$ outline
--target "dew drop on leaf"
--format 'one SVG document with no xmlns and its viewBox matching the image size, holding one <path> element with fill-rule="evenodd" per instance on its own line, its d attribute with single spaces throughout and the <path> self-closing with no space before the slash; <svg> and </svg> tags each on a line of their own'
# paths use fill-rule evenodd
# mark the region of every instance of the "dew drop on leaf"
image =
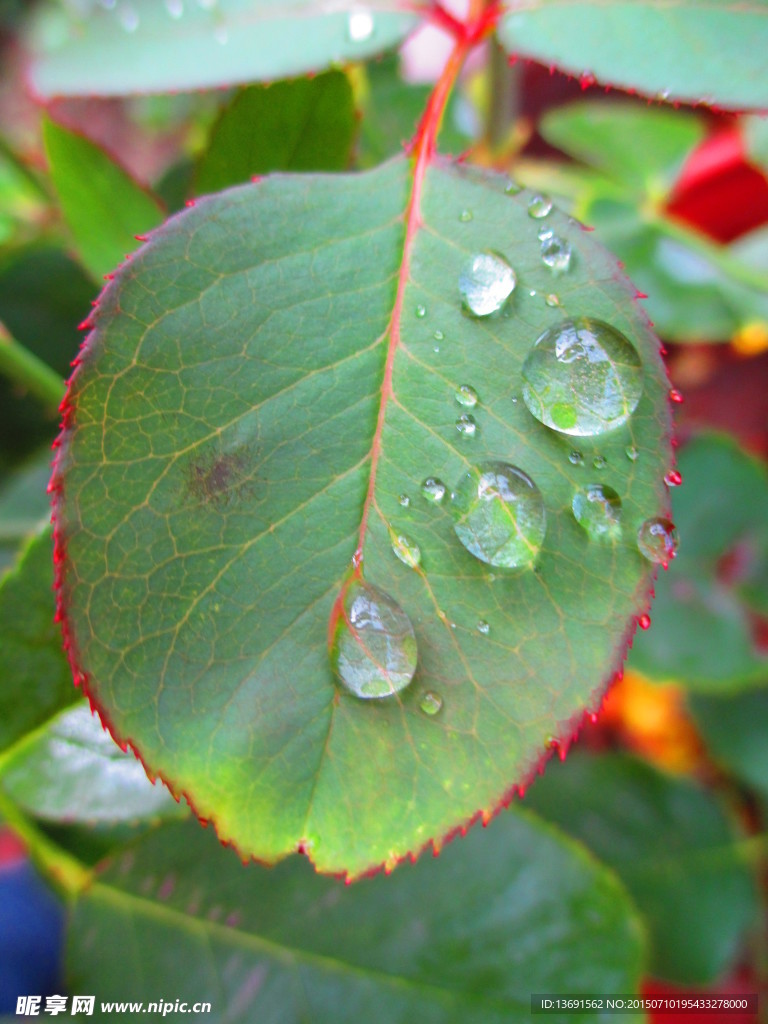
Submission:
<svg viewBox="0 0 768 1024">
<path fill-rule="evenodd" d="M 552 200 L 547 196 L 543 194 L 536 194 L 529 200 L 527 209 L 529 216 L 535 219 L 545 218 L 551 212 L 553 205 Z"/>
<path fill-rule="evenodd" d="M 410 498 L 407 494 L 403 493 L 399 495 L 398 502 L 401 507 L 406 508 L 410 507 Z"/>
<path fill-rule="evenodd" d="M 422 696 L 419 703 L 420 709 L 429 716 L 434 716 L 443 708 L 443 700 L 441 696 L 433 691 L 426 691 Z"/>
<path fill-rule="evenodd" d="M 444 332 L 438 329 L 434 331 L 433 336 L 435 340 L 440 341 L 444 340 Z"/>
<path fill-rule="evenodd" d="M 455 399 L 462 407 L 473 408 L 478 404 L 478 395 L 475 389 L 470 385 L 466 384 L 462 384 L 457 389 L 455 393 Z"/>
<path fill-rule="evenodd" d="M 546 532 L 546 517 L 542 495 L 530 477 L 518 468 L 500 461 L 487 461 L 473 467 L 464 474 L 451 497 L 451 510 L 454 517 L 454 529 L 464 547 L 479 560 L 498 567 L 513 568 L 533 565 L 537 557 Z"/>
<path fill-rule="evenodd" d="M 411 568 L 415 568 L 419 566 L 421 562 L 421 552 L 420 547 L 402 534 L 399 534 L 390 527 L 389 532 L 393 552 L 403 563 Z"/>
<path fill-rule="evenodd" d="M 386 593 L 363 580 L 353 579 L 347 586 L 333 614 L 330 655 L 332 668 L 343 685 L 354 695 L 363 698 L 378 698 L 387 697 L 406 688 L 415 674 L 417 662 L 417 643 L 411 622 L 404 610 Z"/>
<path fill-rule="evenodd" d="M 653 517 L 644 521 L 639 529 L 637 541 L 641 554 L 650 561 L 666 567 L 670 560 L 674 558 L 677 552 L 678 540 L 676 529 L 670 520 L 660 517 Z"/>
<path fill-rule="evenodd" d="M 483 635 L 488 635 L 490 632 L 490 627 L 489 623 L 485 620 L 479 620 L 476 626 L 477 631 Z"/>
<path fill-rule="evenodd" d="M 426 311 L 427 313 L 426 307 L 422 304 L 418 304 L 415 309 L 415 313 L 416 317 L 422 319 L 426 316 Z"/>
<path fill-rule="evenodd" d="M 456 428 L 460 435 L 467 438 L 471 438 L 475 436 L 477 431 L 477 422 L 471 414 L 462 414 L 456 421 Z"/>
<path fill-rule="evenodd" d="M 553 293 L 549 293 L 545 298 L 545 302 L 547 306 L 552 307 L 556 307 L 560 306 L 560 301 L 558 296 Z"/>
<path fill-rule="evenodd" d="M 638 622 L 641 629 L 646 630 L 650 628 L 651 624 L 651 620 L 649 614 L 644 614 L 639 617 Z"/>
<path fill-rule="evenodd" d="M 514 270 L 504 258 L 498 254 L 490 252 L 474 254 L 464 266 L 459 276 L 459 291 L 464 308 L 470 313 L 478 317 L 487 316 L 500 310 L 516 286 L 516 276 Z"/>
<path fill-rule="evenodd" d="M 625 452 L 626 456 L 630 461 L 635 462 L 639 457 L 639 450 L 635 445 L 630 445 L 625 448 Z"/>
<path fill-rule="evenodd" d="M 554 234 L 542 242 L 541 253 L 542 262 L 556 274 L 564 273 L 569 270 L 572 258 L 572 250 L 570 244 L 565 240 Z"/>
<path fill-rule="evenodd" d="M 444 499 L 446 492 L 446 486 L 440 479 L 433 477 L 428 477 L 423 482 L 421 486 L 422 495 L 429 501 L 433 503 L 440 503 Z"/>
<path fill-rule="evenodd" d="M 592 539 L 611 539 L 620 536 L 621 499 L 615 490 L 608 486 L 600 484 L 591 484 L 575 493 L 572 502 L 572 511 L 578 523 Z"/>
<path fill-rule="evenodd" d="M 642 364 L 637 350 L 621 332 L 603 321 L 582 317 L 564 321 L 548 329 L 536 340 L 523 365 L 523 398 L 531 414 L 546 426 L 561 432 L 578 436 L 599 435 L 626 422 L 638 404 L 642 391 Z"/>
<path fill-rule="evenodd" d="M 671 470 L 665 475 L 664 480 L 668 487 L 675 487 L 682 484 L 682 476 L 678 470 Z"/>
<path fill-rule="evenodd" d="M 511 180 L 506 184 L 504 191 L 506 195 L 513 196 L 519 194 L 522 190 L 522 186 Z"/>
<path fill-rule="evenodd" d="M 601 455 L 596 455 L 593 459 L 593 467 L 599 470 L 604 469 L 607 465 L 607 460 L 605 456 Z"/>
<path fill-rule="evenodd" d="M 464 223 L 472 221 L 473 215 L 471 210 L 466 209 L 461 212 L 459 216 L 459 220 Z"/>
<path fill-rule="evenodd" d="M 584 460 L 583 455 L 580 451 L 576 450 L 572 450 L 569 455 L 569 462 L 573 465 L 578 466 L 583 465 Z"/>
<path fill-rule="evenodd" d="M 347 33 L 348 39 L 352 42 L 362 42 L 367 40 L 373 35 L 374 29 L 374 21 L 370 12 L 365 10 L 354 10 L 349 13 L 347 24 Z"/>
</svg>

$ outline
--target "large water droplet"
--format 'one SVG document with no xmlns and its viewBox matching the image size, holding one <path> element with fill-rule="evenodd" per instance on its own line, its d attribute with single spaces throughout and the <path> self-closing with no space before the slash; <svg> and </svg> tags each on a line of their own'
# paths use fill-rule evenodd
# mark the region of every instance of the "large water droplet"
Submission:
<svg viewBox="0 0 768 1024">
<path fill-rule="evenodd" d="M 551 212 L 553 205 L 552 201 L 548 196 L 541 194 L 536 194 L 529 200 L 527 209 L 529 216 L 535 219 L 545 218 Z"/>
<path fill-rule="evenodd" d="M 402 534 L 399 534 L 390 527 L 389 531 L 393 552 L 404 564 L 412 568 L 418 567 L 421 562 L 421 552 L 420 547 Z"/>
<path fill-rule="evenodd" d="M 417 647 L 415 635 L 409 618 L 400 606 L 387 594 L 365 581 L 355 579 L 349 583 L 343 596 L 340 609 L 335 610 L 330 658 L 333 670 L 346 688 L 360 698 L 376 698 L 387 697 L 404 689 L 412 680 L 417 666 Z"/>
<path fill-rule="evenodd" d="M 466 438 L 471 438 L 475 436 L 477 431 L 477 422 L 471 414 L 462 414 L 456 421 L 456 428 L 461 435 Z"/>
<path fill-rule="evenodd" d="M 426 691 L 421 697 L 419 705 L 421 710 L 430 717 L 435 715 L 443 708 L 443 700 L 441 696 L 433 691 Z"/>
<path fill-rule="evenodd" d="M 620 536 L 621 500 L 616 491 L 606 485 L 598 484 L 590 484 L 585 488 L 576 492 L 572 501 L 572 510 L 577 521 L 592 539 L 613 538 Z"/>
<path fill-rule="evenodd" d="M 455 395 L 455 400 L 461 405 L 468 408 L 474 408 L 478 402 L 478 395 L 475 389 L 471 385 L 463 384 L 457 388 Z"/>
<path fill-rule="evenodd" d="M 557 274 L 567 272 L 570 268 L 572 257 L 572 250 L 570 244 L 565 240 L 554 234 L 542 241 L 541 252 L 541 257 L 544 264 Z"/>
<path fill-rule="evenodd" d="M 446 492 L 446 486 L 439 478 L 428 477 L 423 482 L 421 486 L 422 495 L 431 502 L 436 503 L 440 503 L 444 499 Z"/>
<path fill-rule="evenodd" d="M 642 391 L 642 363 L 636 349 L 622 333 L 603 321 L 583 317 L 566 320 L 548 329 L 537 339 L 522 367 L 524 401 L 532 414 L 541 422 L 555 430 L 577 436 L 594 436 L 615 428 L 626 422 L 638 404 Z"/>
<path fill-rule="evenodd" d="M 479 560 L 495 566 L 513 568 L 532 565 L 537 558 L 546 530 L 546 517 L 542 496 L 535 484 L 522 470 L 503 462 L 488 461 L 470 469 L 461 479 L 451 500 L 452 511 L 455 519 L 454 529 L 465 548 Z"/>
<path fill-rule="evenodd" d="M 459 290 L 464 307 L 475 316 L 484 317 L 500 310 L 515 288 L 516 278 L 514 270 L 501 255 L 491 252 L 474 254 L 463 268 L 459 277 Z"/>
<path fill-rule="evenodd" d="M 670 560 L 674 558 L 677 552 L 678 540 L 676 529 L 670 520 L 660 517 L 654 517 L 644 521 L 638 532 L 638 548 L 643 556 L 654 563 L 661 564 L 666 568 Z"/>
<path fill-rule="evenodd" d="M 372 14 L 366 10 L 356 10 L 349 13 L 347 24 L 347 36 L 351 42 L 364 42 L 372 36 L 374 29 L 374 22 Z"/>
</svg>

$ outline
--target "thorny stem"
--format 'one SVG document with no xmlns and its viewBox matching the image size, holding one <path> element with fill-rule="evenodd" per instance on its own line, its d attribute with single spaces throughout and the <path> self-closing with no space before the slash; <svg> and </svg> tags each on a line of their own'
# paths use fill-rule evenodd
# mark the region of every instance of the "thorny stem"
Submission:
<svg viewBox="0 0 768 1024">
<path fill-rule="evenodd" d="M 13 383 L 22 387 L 39 399 L 52 414 L 56 413 L 64 396 L 65 388 L 63 381 L 47 364 L 14 339 L 0 322 L 0 372 L 9 378 Z"/>
</svg>

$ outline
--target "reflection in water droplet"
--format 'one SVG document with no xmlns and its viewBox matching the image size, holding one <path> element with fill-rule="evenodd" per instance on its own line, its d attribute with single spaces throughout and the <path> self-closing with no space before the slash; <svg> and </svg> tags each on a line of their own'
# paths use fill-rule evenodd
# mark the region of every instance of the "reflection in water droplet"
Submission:
<svg viewBox="0 0 768 1024">
<path fill-rule="evenodd" d="M 548 427 L 570 435 L 589 436 L 601 434 L 625 423 L 638 404 L 642 391 L 642 364 L 636 349 L 622 333 L 603 321 L 582 317 L 564 321 L 548 329 L 537 339 L 522 367 L 524 401 L 533 416 Z"/>
<path fill-rule="evenodd" d="M 348 585 L 342 599 L 340 609 L 335 609 L 330 657 L 332 668 L 345 687 L 356 696 L 363 698 L 387 697 L 405 688 L 413 679 L 417 663 L 417 647 L 415 635 L 409 618 L 400 606 L 387 594 L 363 580 L 353 580 Z"/>
<path fill-rule="evenodd" d="M 459 216 L 459 220 L 466 223 L 473 220 L 473 215 L 471 210 L 466 209 L 461 212 Z"/>
<path fill-rule="evenodd" d="M 424 480 L 421 486 L 422 495 L 428 500 L 434 503 L 438 503 L 442 501 L 446 493 L 446 486 L 439 478 L 429 477 Z"/>
<path fill-rule="evenodd" d="M 546 305 L 550 307 L 556 307 L 560 306 L 560 301 L 558 296 L 553 293 L 549 293 L 545 298 Z"/>
<path fill-rule="evenodd" d="M 403 493 L 399 495 L 398 501 L 401 507 L 408 508 L 410 505 L 410 498 L 407 494 Z"/>
<path fill-rule="evenodd" d="M 551 212 L 553 205 L 552 201 L 548 196 L 541 194 L 536 194 L 529 200 L 527 209 L 530 217 L 537 219 L 545 217 Z"/>
<path fill-rule="evenodd" d="M 478 622 L 476 627 L 478 632 L 484 635 L 488 635 L 490 632 L 490 627 L 489 623 L 485 620 L 480 619 Z"/>
<path fill-rule="evenodd" d="M 602 455 L 596 455 L 593 459 L 593 467 L 599 470 L 604 469 L 607 465 L 607 458 Z"/>
<path fill-rule="evenodd" d="M 424 318 L 426 315 L 426 306 L 420 304 L 415 307 L 415 314 L 417 318 Z"/>
<path fill-rule="evenodd" d="M 532 565 L 539 553 L 546 529 L 546 518 L 542 496 L 535 484 L 522 470 L 503 462 L 489 461 L 473 467 L 464 474 L 451 497 L 454 529 L 465 548 L 478 559 L 491 565 L 512 568 Z"/>
<path fill-rule="evenodd" d="M 625 452 L 626 456 L 629 460 L 633 462 L 638 460 L 639 455 L 639 451 L 637 447 L 633 445 L 625 447 Z"/>
<path fill-rule="evenodd" d="M 420 547 L 402 534 L 399 534 L 390 527 L 389 528 L 390 540 L 394 554 L 406 565 L 411 568 L 415 568 L 419 566 L 421 562 L 421 552 Z"/>
<path fill-rule="evenodd" d="M 670 520 L 660 517 L 654 517 L 644 521 L 638 532 L 638 548 L 643 556 L 654 563 L 661 564 L 666 568 L 670 560 L 674 558 L 677 552 L 678 540 L 676 529 Z"/>
<path fill-rule="evenodd" d="M 464 265 L 459 277 L 459 290 L 464 308 L 475 316 L 484 317 L 500 310 L 516 286 L 516 275 L 509 263 L 500 255 L 491 252 L 477 253 Z"/>
<path fill-rule="evenodd" d="M 443 708 L 443 700 L 441 696 L 433 691 L 426 691 L 421 697 L 419 706 L 422 711 L 429 716 L 434 716 Z"/>
<path fill-rule="evenodd" d="M 455 393 L 455 400 L 461 405 L 468 408 L 474 408 L 478 402 L 478 396 L 476 391 L 471 385 L 463 384 L 458 387 Z"/>
<path fill-rule="evenodd" d="M 374 29 L 374 21 L 370 12 L 366 10 L 351 11 L 348 17 L 347 26 L 347 33 L 348 39 L 352 42 L 362 42 L 368 39 L 372 36 Z"/>
<path fill-rule="evenodd" d="M 474 437 L 477 431 L 477 424 L 474 418 L 471 414 L 462 414 L 456 421 L 456 430 L 464 437 L 470 438 Z"/>
<path fill-rule="evenodd" d="M 542 262 L 556 274 L 567 272 L 570 268 L 572 257 L 572 250 L 570 244 L 558 236 L 553 234 L 550 238 L 543 240 L 541 248 L 541 254 Z"/>
<path fill-rule="evenodd" d="M 592 539 L 605 538 L 613 539 L 621 534 L 620 522 L 622 503 L 616 491 L 606 485 L 598 484 L 590 484 L 585 488 L 576 492 L 572 501 L 572 510 L 577 521 Z"/>
<path fill-rule="evenodd" d="M 438 341 L 444 340 L 444 333 L 438 329 L 434 331 L 433 338 Z"/>
<path fill-rule="evenodd" d="M 572 450 L 569 455 L 569 460 L 571 464 L 581 466 L 579 465 L 583 465 L 583 455 L 580 451 L 576 450 Z"/>
</svg>

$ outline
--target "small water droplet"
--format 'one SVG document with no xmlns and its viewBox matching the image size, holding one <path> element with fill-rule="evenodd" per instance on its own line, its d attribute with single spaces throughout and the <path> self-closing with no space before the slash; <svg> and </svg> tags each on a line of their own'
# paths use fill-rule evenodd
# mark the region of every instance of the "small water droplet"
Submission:
<svg viewBox="0 0 768 1024">
<path fill-rule="evenodd" d="M 674 388 L 669 390 L 668 396 L 671 402 L 678 404 L 682 404 L 684 402 L 684 398 L 680 391 Z"/>
<path fill-rule="evenodd" d="M 574 465 L 579 466 L 583 465 L 584 460 L 583 455 L 580 451 L 576 450 L 572 450 L 569 455 L 569 459 L 570 463 Z"/>
<path fill-rule="evenodd" d="M 553 293 L 549 293 L 545 298 L 546 305 L 550 307 L 556 307 L 560 306 L 560 300 L 558 296 Z"/>
<path fill-rule="evenodd" d="M 389 527 L 389 534 L 393 552 L 404 564 L 411 568 L 417 568 L 421 562 L 421 551 L 419 546 L 402 534 L 398 534 L 392 527 Z"/>
<path fill-rule="evenodd" d="M 399 495 L 398 502 L 401 507 L 408 508 L 411 503 L 410 498 L 407 494 L 403 493 Z"/>
<path fill-rule="evenodd" d="M 386 593 L 363 580 L 354 579 L 349 583 L 338 607 L 334 609 L 330 655 L 332 668 L 344 686 L 353 694 L 364 699 L 387 697 L 404 689 L 411 681 L 416 671 L 417 659 L 417 645 L 412 625 L 405 611 Z"/>
<path fill-rule="evenodd" d="M 544 224 L 540 227 L 537 233 L 537 236 L 540 241 L 546 241 L 550 239 L 554 236 L 554 229 L 549 225 Z"/>
<path fill-rule="evenodd" d="M 427 312 L 426 307 L 422 304 L 420 304 L 415 307 L 415 313 L 416 317 L 421 319 L 425 317 Z"/>
<path fill-rule="evenodd" d="M 638 624 L 642 630 L 648 630 L 651 625 L 651 621 L 650 617 L 647 613 L 640 616 L 638 620 Z"/>
<path fill-rule="evenodd" d="M 444 333 L 438 329 L 434 331 L 433 336 L 435 340 L 440 341 L 444 340 Z"/>
<path fill-rule="evenodd" d="M 607 458 L 602 455 L 596 455 L 593 459 L 593 467 L 599 470 L 604 469 L 607 465 Z"/>
<path fill-rule="evenodd" d="M 509 180 L 506 185 L 504 190 L 506 195 L 513 196 L 519 194 L 522 190 L 522 186 L 511 180 Z"/>
<path fill-rule="evenodd" d="M 129 5 L 121 5 L 117 10 L 117 15 L 119 23 L 122 29 L 129 33 L 133 33 L 138 30 L 140 23 L 140 18 L 136 9 Z"/>
<path fill-rule="evenodd" d="M 585 488 L 576 492 L 572 501 L 572 511 L 577 521 L 592 539 L 615 538 L 621 534 L 620 520 L 622 504 L 618 493 L 608 486 L 600 484 L 590 484 Z"/>
<path fill-rule="evenodd" d="M 464 474 L 451 497 L 454 529 L 465 548 L 479 560 L 495 566 L 514 568 L 533 565 L 538 555 L 546 531 L 546 517 L 542 496 L 535 484 L 522 470 L 503 462 L 489 461 L 473 467 Z"/>
<path fill-rule="evenodd" d="M 469 408 L 474 408 L 478 403 L 478 395 L 475 389 L 471 385 L 463 384 L 458 387 L 455 393 L 455 401 L 462 406 Z"/>
<path fill-rule="evenodd" d="M 435 503 L 440 503 L 444 498 L 447 490 L 446 486 L 440 479 L 432 477 L 427 477 L 423 482 L 421 486 L 422 495 L 429 501 Z"/>
<path fill-rule="evenodd" d="M 362 42 L 367 40 L 373 35 L 374 29 L 374 22 L 372 14 L 366 10 L 356 10 L 349 13 L 347 25 L 347 33 L 348 39 L 352 42 Z"/>
<path fill-rule="evenodd" d="M 639 457 L 639 450 L 635 445 L 630 445 L 625 448 L 625 452 L 626 456 L 630 461 L 635 462 Z"/>
<path fill-rule="evenodd" d="M 443 706 L 443 700 L 440 695 L 433 691 L 426 691 L 421 697 L 419 706 L 422 711 L 429 716 L 433 716 L 440 712 Z"/>
<path fill-rule="evenodd" d="M 564 273 L 569 270 L 572 258 L 572 250 L 570 244 L 558 236 L 553 234 L 550 238 L 543 240 L 541 248 L 541 254 L 542 262 L 556 274 Z"/>
<path fill-rule="evenodd" d="M 490 627 L 489 623 L 485 620 L 480 619 L 477 623 L 476 627 L 477 631 L 483 635 L 488 635 L 490 632 Z"/>
<path fill-rule="evenodd" d="M 527 209 L 530 217 L 536 219 L 544 218 L 551 212 L 553 205 L 552 200 L 547 196 L 543 194 L 536 194 L 529 200 Z"/>
<path fill-rule="evenodd" d="M 459 216 L 459 220 L 464 223 L 472 221 L 473 217 L 472 210 L 464 209 Z"/>
<path fill-rule="evenodd" d="M 475 436 L 477 432 L 477 422 L 471 414 L 462 414 L 456 421 L 455 425 L 458 432 L 464 437 L 471 438 Z"/>
<path fill-rule="evenodd" d="M 675 487 L 682 484 L 682 477 L 679 471 L 675 470 L 671 470 L 664 476 L 665 483 L 670 487 Z"/>
<path fill-rule="evenodd" d="M 532 298 L 536 296 L 538 294 L 537 293 L 535 289 L 531 289 L 530 291 L 529 289 L 529 296 Z"/>
<path fill-rule="evenodd" d="M 676 529 L 670 520 L 660 517 L 654 517 L 644 521 L 639 530 L 637 539 L 638 547 L 642 555 L 650 561 L 662 565 L 666 568 L 670 560 L 674 558 L 677 552 L 678 542 Z"/>
<path fill-rule="evenodd" d="M 492 252 L 474 254 L 463 268 L 459 276 L 459 291 L 465 310 L 478 317 L 484 317 L 500 310 L 515 288 L 516 278 L 514 270 L 502 256 Z"/>
<path fill-rule="evenodd" d="M 531 414 L 546 426 L 563 433 L 579 436 L 594 436 L 615 428 L 626 422 L 638 404 L 642 391 L 642 365 L 639 354 L 629 340 L 615 328 L 600 320 L 582 317 L 563 321 L 548 329 L 536 340 L 523 365 L 523 398 Z"/>
</svg>

